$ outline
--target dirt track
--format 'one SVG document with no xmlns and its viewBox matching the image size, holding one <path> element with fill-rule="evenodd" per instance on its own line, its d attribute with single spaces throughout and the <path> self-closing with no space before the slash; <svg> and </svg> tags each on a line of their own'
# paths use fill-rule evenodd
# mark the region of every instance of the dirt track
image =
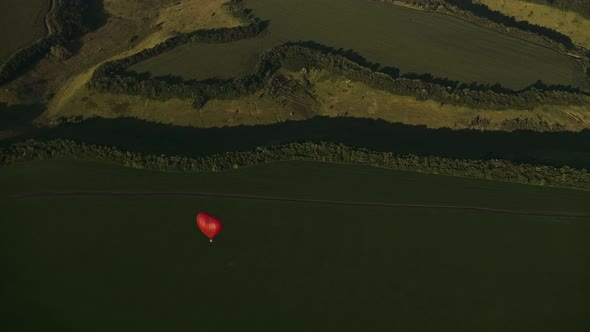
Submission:
<svg viewBox="0 0 590 332">
<path fill-rule="evenodd" d="M 203 192 L 89 192 L 86 191 L 82 192 L 48 192 L 28 193 L 9 196 L 13 199 L 23 199 L 41 197 L 139 197 L 168 197 L 172 196 L 181 197 L 209 197 L 231 199 L 239 199 L 288 202 L 354 206 L 391 207 L 433 209 L 462 210 L 500 214 L 563 218 L 590 219 L 590 214 L 574 213 L 563 211 L 559 212 L 526 210 L 516 210 L 484 207 L 456 205 L 399 203 L 348 201 L 296 198 L 234 194 L 215 193 Z"/>
</svg>

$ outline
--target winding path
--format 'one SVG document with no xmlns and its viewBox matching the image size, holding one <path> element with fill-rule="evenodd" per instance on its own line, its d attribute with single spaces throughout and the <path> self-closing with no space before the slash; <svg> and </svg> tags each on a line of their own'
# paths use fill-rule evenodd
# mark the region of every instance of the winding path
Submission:
<svg viewBox="0 0 590 332">
<path fill-rule="evenodd" d="M 460 205 L 400 203 L 351 201 L 331 200 L 266 196 L 202 192 L 142 192 L 88 191 L 80 191 L 78 192 L 45 192 L 18 194 L 9 197 L 13 199 L 22 199 L 44 197 L 206 197 L 232 199 L 290 202 L 301 203 L 310 203 L 332 205 L 355 206 L 386 207 L 412 208 L 429 209 L 460 210 L 499 214 L 561 218 L 590 219 L 590 214 L 576 213 L 564 211 L 559 212 L 531 210 L 518 210 Z"/>
<path fill-rule="evenodd" d="M 53 35 L 54 34 L 54 30 L 52 25 L 50 22 L 50 18 L 54 11 L 57 5 L 57 1 L 59 0 L 48 0 L 50 1 L 50 5 L 49 10 L 46 15 L 45 18 L 45 23 L 47 31 L 47 36 Z"/>
</svg>

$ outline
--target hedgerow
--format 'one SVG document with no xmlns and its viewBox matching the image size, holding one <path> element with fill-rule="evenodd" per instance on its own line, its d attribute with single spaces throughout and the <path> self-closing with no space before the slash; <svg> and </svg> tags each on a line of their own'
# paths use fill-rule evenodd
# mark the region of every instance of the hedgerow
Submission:
<svg viewBox="0 0 590 332">
<path fill-rule="evenodd" d="M 477 178 L 537 185 L 543 185 L 590 189 L 590 174 L 584 169 L 580 170 L 565 166 L 560 168 L 543 165 L 519 164 L 497 159 L 485 160 L 452 159 L 448 158 L 397 154 L 389 152 L 378 152 L 331 143 L 295 143 L 266 147 L 244 152 L 232 152 L 199 158 L 159 155 L 148 155 L 127 151 L 122 151 L 116 148 L 85 144 L 67 140 L 54 140 L 45 142 L 30 140 L 11 145 L 0 152 L 0 166 L 6 166 L 19 162 L 50 159 L 90 160 L 112 163 L 134 168 L 164 171 L 182 171 L 205 172 L 226 170 L 272 162 L 294 160 L 301 160 L 346 163 L 352 163 L 389 169 L 424 173 Z"/>
</svg>

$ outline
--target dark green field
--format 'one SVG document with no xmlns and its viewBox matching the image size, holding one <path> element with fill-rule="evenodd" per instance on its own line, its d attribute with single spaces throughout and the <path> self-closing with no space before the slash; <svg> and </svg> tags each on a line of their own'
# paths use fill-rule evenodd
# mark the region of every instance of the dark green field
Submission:
<svg viewBox="0 0 590 332">
<path fill-rule="evenodd" d="M 50 0 L 2 0 L 0 3 L 0 46 L 0 64 L 7 60 L 12 54 L 20 49 L 29 45 L 46 34 L 45 15 L 49 7 Z"/>
<path fill-rule="evenodd" d="M 590 323 L 585 304 L 589 297 L 590 220 L 523 216 L 451 210 L 331 205 L 311 203 L 178 196 L 62 197 L 9 198 L 11 194 L 50 191 L 200 191 L 318 199 L 481 206 L 525 210 L 590 213 L 589 192 L 390 171 L 359 166 L 301 162 L 285 162 L 210 174 L 160 173 L 85 162 L 42 161 L 0 169 L 1 244 L 3 300 L 10 305 L 5 322 L 29 331 L 386 331 L 587 331 Z M 203 209 L 224 218 L 226 228 L 212 246 L 197 229 L 193 217 Z"/>
<path fill-rule="evenodd" d="M 576 77 L 581 77 L 581 67 L 575 60 L 540 46 L 487 29 L 450 16 L 382 4 L 366 0 L 286 0 L 278 2 L 274 0 L 246 0 L 244 6 L 254 9 L 254 13 L 261 18 L 270 20 L 270 33 L 257 39 L 222 45 L 185 45 L 131 67 L 136 72 L 148 72 L 155 76 L 176 75 L 186 79 L 225 78 L 243 75 L 253 70 L 260 53 L 264 50 L 289 41 L 312 41 L 335 48 L 352 49 L 371 62 L 398 68 L 404 73 L 412 72 L 422 74 L 429 73 L 436 77 L 446 77 L 452 80 L 490 84 L 498 83 L 509 88 L 522 88 L 540 80 L 548 84 L 578 85 Z M 211 65 L 223 58 L 223 65 Z"/>
</svg>

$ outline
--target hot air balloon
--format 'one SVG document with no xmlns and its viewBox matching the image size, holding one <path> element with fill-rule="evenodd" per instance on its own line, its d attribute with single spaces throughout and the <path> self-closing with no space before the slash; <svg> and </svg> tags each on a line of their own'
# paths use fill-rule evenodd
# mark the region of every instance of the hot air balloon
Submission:
<svg viewBox="0 0 590 332">
<path fill-rule="evenodd" d="M 210 242 L 213 242 L 213 238 L 218 235 L 221 231 L 223 227 L 223 223 L 220 219 L 209 214 L 205 212 L 201 212 L 196 216 L 196 221 L 197 225 L 202 232 L 210 239 Z"/>
</svg>

